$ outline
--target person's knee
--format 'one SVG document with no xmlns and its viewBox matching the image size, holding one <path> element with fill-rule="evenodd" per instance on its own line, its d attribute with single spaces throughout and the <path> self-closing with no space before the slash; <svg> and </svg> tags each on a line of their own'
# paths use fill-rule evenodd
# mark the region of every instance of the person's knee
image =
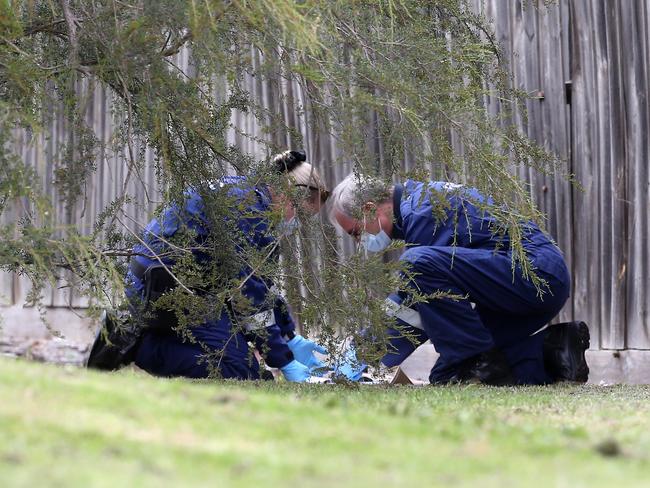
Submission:
<svg viewBox="0 0 650 488">
<path fill-rule="evenodd" d="M 145 332 L 137 349 L 134 363 L 140 368 L 153 375 L 161 375 L 163 361 L 161 360 L 159 348 L 160 346 L 159 342 L 156 337 L 152 334 Z"/>
<path fill-rule="evenodd" d="M 423 247 L 415 247 L 405 251 L 400 258 L 405 265 L 405 270 L 403 275 L 415 289 L 432 291 L 436 289 L 447 289 L 453 285 L 452 272 L 449 256 L 445 253 L 435 249 Z"/>
<path fill-rule="evenodd" d="M 261 379 L 259 362 L 253 357 L 249 360 L 244 361 L 224 362 L 221 366 L 218 375 L 224 379 L 253 380 L 257 380 Z"/>
<path fill-rule="evenodd" d="M 412 247 L 414 248 L 409 248 L 404 251 L 400 257 L 400 260 L 404 263 L 409 267 L 415 269 L 418 265 L 418 261 L 421 255 L 420 249 L 416 247 Z"/>
<path fill-rule="evenodd" d="M 430 247 L 421 246 L 407 249 L 399 258 L 415 271 L 419 272 L 426 271 L 432 271 L 444 273 L 451 269 L 451 264 L 449 255 L 445 252 L 439 249 Z"/>
</svg>

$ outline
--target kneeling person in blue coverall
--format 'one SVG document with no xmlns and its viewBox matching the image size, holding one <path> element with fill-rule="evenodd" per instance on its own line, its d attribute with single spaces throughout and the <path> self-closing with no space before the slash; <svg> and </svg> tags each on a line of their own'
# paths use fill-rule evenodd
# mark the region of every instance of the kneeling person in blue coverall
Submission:
<svg viewBox="0 0 650 488">
<path fill-rule="evenodd" d="M 351 174 L 334 189 L 329 203 L 331 220 L 356 239 L 370 252 L 379 252 L 387 248 L 393 239 L 403 240 L 408 247 L 401 257 L 410 270 L 408 287 L 425 295 L 440 291 L 467 298 L 459 300 L 442 298 L 411 304 L 408 291 L 395 293 L 386 298 L 386 312 L 395 319 L 395 327 L 389 330 L 389 352 L 382 360 L 383 365 L 390 367 L 400 364 L 422 343 L 429 338 L 440 355 L 430 374 L 430 383 L 479 382 L 495 385 L 522 384 L 545 384 L 561 380 L 586 382 L 588 370 L 584 354 L 589 345 L 589 328 L 582 322 L 559 324 L 540 330 L 561 310 L 570 293 L 570 276 L 561 251 L 533 222 L 523 224 L 522 243 L 537 275 L 547 283 L 541 291 L 523 275 L 519 265 L 513 272 L 510 236 L 495 233 L 498 222 L 488 210 L 491 203 L 475 189 L 444 182 L 421 182 L 408 180 L 402 184 L 392 186 L 375 179 Z"/>
<path fill-rule="evenodd" d="M 90 368 L 112 370 L 134 361 L 136 365 L 152 374 L 165 377 L 180 376 L 203 379 L 216 371 L 221 378 L 260 379 L 259 365 L 248 344 L 253 343 L 269 367 L 280 368 L 287 381 L 306 382 L 312 369 L 321 365 L 312 352 L 326 353 L 325 349 L 295 333 L 295 325 L 284 300 L 276 291 L 270 279 L 258 275 L 244 256 L 249 249 L 273 261 L 277 256 L 277 239 L 295 229 L 297 206 L 309 216 L 317 213 L 329 194 L 315 168 L 306 162 L 305 152 L 288 151 L 274 158 L 272 163 L 280 181 L 279 189 L 251 181 L 244 177 L 226 177 L 208 187 L 208 192 L 220 192 L 229 205 L 220 222 L 209 218 L 204 198 L 194 189 L 186 190 L 183 203 L 170 205 L 148 224 L 139 243 L 134 248 L 126 279 L 126 291 L 133 319 L 127 327 L 118 328 L 115 321 L 105 320 L 105 326 L 94 343 L 87 363 Z M 173 311 L 155 310 L 154 302 L 180 286 L 173 273 L 178 266 L 174 259 L 174 239 L 182 235 L 190 236 L 193 258 L 199 269 L 216 269 L 224 281 L 241 283 L 239 303 L 231 301 L 185 331 L 179 330 Z M 233 249 L 229 262 L 214 262 L 214 256 L 205 251 L 206 246 L 214 246 L 210 233 L 231 232 L 232 238 L 226 241 Z M 273 226 L 269 215 L 280 214 L 280 221 Z M 293 190 L 299 191 L 299 198 L 288 194 Z"/>
</svg>

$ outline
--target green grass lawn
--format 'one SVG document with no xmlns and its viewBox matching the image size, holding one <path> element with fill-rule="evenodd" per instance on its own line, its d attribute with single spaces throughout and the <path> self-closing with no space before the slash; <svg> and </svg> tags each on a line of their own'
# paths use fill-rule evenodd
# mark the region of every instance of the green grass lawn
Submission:
<svg viewBox="0 0 650 488">
<path fill-rule="evenodd" d="M 0 358 L 0 482 L 2 486 L 281 486 L 286 487 L 337 486 L 500 486 L 585 486 L 647 486 L 650 482 L 650 388 L 643 387 L 556 386 L 543 388 L 433 387 L 374 387 L 218 382 L 156 379 L 135 371 L 106 374 Z"/>
</svg>

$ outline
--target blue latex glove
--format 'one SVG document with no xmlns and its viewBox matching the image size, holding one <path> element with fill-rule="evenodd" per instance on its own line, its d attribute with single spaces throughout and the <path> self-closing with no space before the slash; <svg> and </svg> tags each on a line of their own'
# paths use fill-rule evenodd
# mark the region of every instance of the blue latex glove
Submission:
<svg viewBox="0 0 650 488">
<path fill-rule="evenodd" d="M 345 352 L 335 368 L 335 375 L 343 376 L 352 381 L 360 381 L 362 374 L 367 368 L 367 364 L 358 361 L 356 355 L 356 351 L 352 343 Z"/>
<path fill-rule="evenodd" d="M 310 340 L 306 339 L 300 335 L 295 335 L 287 344 L 292 352 L 296 360 L 310 368 L 310 370 L 317 368 L 323 368 L 326 366 L 314 356 L 313 352 L 315 351 L 323 354 L 327 354 L 327 350 L 322 346 Z"/>
<path fill-rule="evenodd" d="M 280 369 L 284 376 L 288 381 L 295 382 L 303 382 L 307 380 L 310 376 L 310 372 L 308 367 L 294 359 L 289 363 Z"/>
</svg>

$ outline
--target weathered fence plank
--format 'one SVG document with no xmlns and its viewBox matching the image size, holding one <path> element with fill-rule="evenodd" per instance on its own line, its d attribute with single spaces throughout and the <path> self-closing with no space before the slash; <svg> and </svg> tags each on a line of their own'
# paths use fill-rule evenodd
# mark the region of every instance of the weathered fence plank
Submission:
<svg viewBox="0 0 650 488">
<path fill-rule="evenodd" d="M 599 177 L 596 164 L 597 152 L 596 146 L 598 138 L 594 125 L 596 120 L 596 107 L 583 94 L 588 93 L 592 96 L 596 93 L 595 50 L 590 44 L 592 40 L 593 16 L 589 4 L 582 2 L 571 3 L 571 78 L 572 82 L 571 101 L 571 132 L 572 136 L 571 151 L 573 170 L 583 189 L 582 191 L 574 191 L 573 205 L 574 238 L 573 247 L 574 251 L 572 267 L 574 278 L 573 298 L 576 316 L 591 323 L 592 347 L 600 348 L 601 301 L 600 270 L 602 270 L 598 245 L 602 219 L 601 215 Z"/>
<path fill-rule="evenodd" d="M 626 198 L 627 210 L 627 253 L 628 257 L 626 279 L 626 347 L 636 349 L 650 349 L 650 336 L 648 328 L 648 309 L 650 294 L 647 286 L 649 277 L 648 235 L 650 227 L 649 208 L 649 178 L 648 165 L 650 161 L 648 138 L 648 130 L 650 126 L 650 62 L 649 53 L 650 33 L 648 29 L 649 10 L 647 2 L 632 2 L 627 8 L 621 8 L 621 52 L 626 53 L 620 66 L 623 78 L 624 104 L 622 111 L 626 132 L 624 141 L 627 167 L 626 182 L 628 193 Z"/>
</svg>

